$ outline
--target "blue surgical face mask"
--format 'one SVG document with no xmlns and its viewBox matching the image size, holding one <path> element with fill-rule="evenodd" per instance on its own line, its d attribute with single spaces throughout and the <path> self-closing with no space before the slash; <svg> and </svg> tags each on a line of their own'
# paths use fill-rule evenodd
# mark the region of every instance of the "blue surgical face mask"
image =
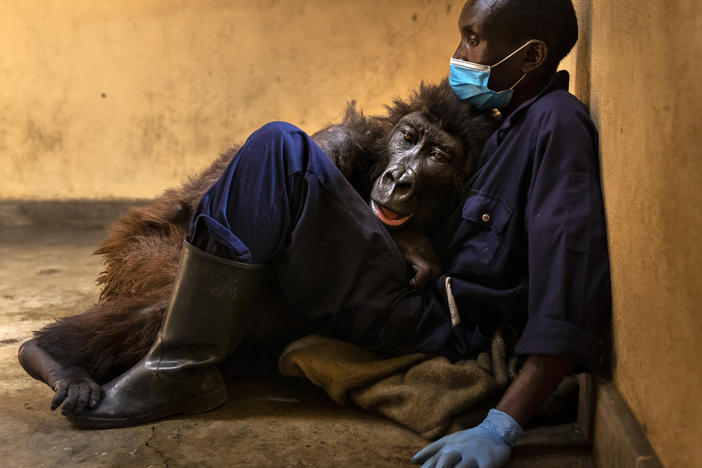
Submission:
<svg viewBox="0 0 702 468">
<path fill-rule="evenodd" d="M 451 58 L 449 83 L 456 94 L 459 98 L 466 101 L 479 110 L 484 110 L 495 108 L 502 110 L 507 107 L 512 97 L 514 87 L 522 81 L 526 73 L 513 85 L 508 89 L 497 92 L 487 88 L 491 69 L 503 63 L 525 47 L 534 41 L 530 40 L 494 65 L 490 66 Z"/>
</svg>

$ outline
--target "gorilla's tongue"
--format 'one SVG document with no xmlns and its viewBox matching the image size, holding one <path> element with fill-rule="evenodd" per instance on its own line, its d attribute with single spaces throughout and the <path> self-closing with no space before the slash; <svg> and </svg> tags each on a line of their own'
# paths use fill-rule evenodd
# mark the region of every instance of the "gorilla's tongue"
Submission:
<svg viewBox="0 0 702 468">
<path fill-rule="evenodd" d="M 402 215 L 391 210 L 387 208 L 377 204 L 371 199 L 371 206 L 375 215 L 385 224 L 389 226 L 399 226 L 405 223 L 413 214 L 406 215 Z"/>
</svg>

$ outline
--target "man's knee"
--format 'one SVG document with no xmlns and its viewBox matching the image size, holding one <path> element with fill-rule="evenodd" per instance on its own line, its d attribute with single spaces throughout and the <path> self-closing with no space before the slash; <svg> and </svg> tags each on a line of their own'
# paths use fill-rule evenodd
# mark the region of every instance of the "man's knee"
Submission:
<svg viewBox="0 0 702 468">
<path fill-rule="evenodd" d="M 260 167 L 279 168 L 284 170 L 287 175 L 304 170 L 310 158 L 316 156 L 311 138 L 303 131 L 290 123 L 275 121 L 266 124 L 252 134 L 240 151 L 241 159 L 251 162 L 255 161 L 256 165 Z"/>
<path fill-rule="evenodd" d="M 264 125 L 252 134 L 251 138 L 259 139 L 266 142 L 283 141 L 287 139 L 292 135 L 297 134 L 305 134 L 302 130 L 295 126 L 289 123 L 280 121 L 273 121 Z"/>
</svg>

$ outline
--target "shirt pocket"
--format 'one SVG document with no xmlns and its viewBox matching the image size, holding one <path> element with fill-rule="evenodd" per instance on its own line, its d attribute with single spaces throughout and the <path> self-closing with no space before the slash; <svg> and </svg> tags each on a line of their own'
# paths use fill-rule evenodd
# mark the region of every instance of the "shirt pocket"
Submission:
<svg viewBox="0 0 702 468">
<path fill-rule="evenodd" d="M 512 209 L 499 199 L 493 196 L 480 193 L 473 193 L 466 200 L 463 206 L 462 215 L 469 234 L 461 249 L 462 265 L 477 274 L 484 274 L 492 262 L 501 244 L 504 230 L 513 213 Z"/>
<path fill-rule="evenodd" d="M 567 212 L 566 248 L 574 251 L 581 252 L 603 257 L 608 255 L 606 229 L 603 201 L 600 184 L 597 178 L 592 173 L 578 172 L 569 172 L 566 196 Z"/>
</svg>

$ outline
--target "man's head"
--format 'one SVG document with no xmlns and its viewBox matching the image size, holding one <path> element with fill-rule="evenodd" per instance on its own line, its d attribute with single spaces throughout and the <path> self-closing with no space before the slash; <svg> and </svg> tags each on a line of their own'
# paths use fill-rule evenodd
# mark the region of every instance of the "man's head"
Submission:
<svg viewBox="0 0 702 468">
<path fill-rule="evenodd" d="M 540 91 L 560 62 L 574 46 L 578 35 L 577 21 L 571 0 L 467 0 L 459 18 L 460 42 L 454 54 L 454 58 L 486 65 L 494 65 L 528 42 L 532 41 L 511 57 L 492 69 L 488 85 L 491 90 L 500 91 L 510 88 L 526 73 L 525 81 L 515 88 L 512 108 Z"/>
</svg>

